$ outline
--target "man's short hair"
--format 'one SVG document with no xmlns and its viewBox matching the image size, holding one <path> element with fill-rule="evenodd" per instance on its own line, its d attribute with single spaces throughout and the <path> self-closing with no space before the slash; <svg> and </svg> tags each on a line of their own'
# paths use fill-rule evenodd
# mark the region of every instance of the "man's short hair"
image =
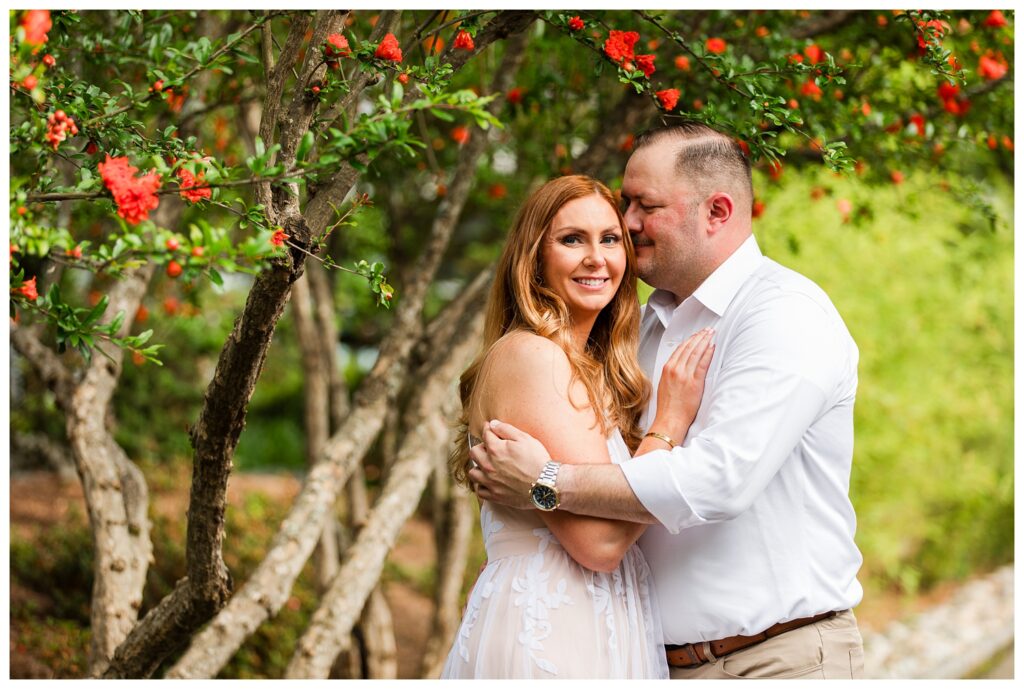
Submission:
<svg viewBox="0 0 1024 689">
<path fill-rule="evenodd" d="M 677 142 L 676 171 L 695 187 L 704 198 L 721 186 L 747 196 L 745 200 L 749 207 L 753 202 L 753 192 L 750 161 L 733 138 L 704 124 L 696 122 L 684 122 L 648 130 L 638 135 L 633 142 L 635 151 L 655 143 L 668 143 L 671 139 Z"/>
</svg>

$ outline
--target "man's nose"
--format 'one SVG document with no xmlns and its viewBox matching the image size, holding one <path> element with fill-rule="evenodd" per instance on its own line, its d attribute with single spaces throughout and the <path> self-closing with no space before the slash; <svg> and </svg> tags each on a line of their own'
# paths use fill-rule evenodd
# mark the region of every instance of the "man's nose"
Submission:
<svg viewBox="0 0 1024 689">
<path fill-rule="evenodd" d="M 630 204 L 626 209 L 624 216 L 625 223 L 628 230 L 634 233 L 642 231 L 642 223 L 640 222 L 639 213 L 635 209 L 635 204 Z"/>
</svg>

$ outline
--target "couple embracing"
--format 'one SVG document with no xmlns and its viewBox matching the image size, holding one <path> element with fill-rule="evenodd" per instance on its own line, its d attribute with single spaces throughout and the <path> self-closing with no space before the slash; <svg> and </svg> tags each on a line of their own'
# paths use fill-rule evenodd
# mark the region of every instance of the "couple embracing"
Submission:
<svg viewBox="0 0 1024 689">
<path fill-rule="evenodd" d="M 557 177 L 532 194 L 517 214 L 502 255 L 487 307 L 483 352 L 462 377 L 463 429 L 450 463 L 454 476 L 472 486 L 481 502 L 481 527 L 488 559 L 471 593 L 443 673 L 442 678 L 854 678 L 862 676 L 862 640 L 851 609 L 863 596 L 856 574 L 863 559 L 854 542 L 855 516 L 849 497 L 858 350 L 826 293 L 809 280 L 763 256 L 751 232 L 752 185 L 749 162 L 733 139 L 703 125 L 688 122 L 639 135 L 622 183 L 623 213 L 604 184 L 584 176 Z M 638 277 L 656 288 L 641 312 L 635 284 Z"/>
</svg>

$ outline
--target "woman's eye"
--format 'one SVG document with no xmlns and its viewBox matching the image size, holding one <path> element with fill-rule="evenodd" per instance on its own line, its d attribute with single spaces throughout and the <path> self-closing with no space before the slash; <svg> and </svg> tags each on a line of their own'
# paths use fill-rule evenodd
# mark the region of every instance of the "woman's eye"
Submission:
<svg viewBox="0 0 1024 689">
<path fill-rule="evenodd" d="M 572 235 L 561 238 L 562 243 L 568 245 L 579 243 L 581 241 L 577 236 Z"/>
<path fill-rule="evenodd" d="M 621 241 L 621 237 L 617 235 L 607 235 L 602 238 L 602 243 L 611 245 L 619 243 Z"/>
</svg>

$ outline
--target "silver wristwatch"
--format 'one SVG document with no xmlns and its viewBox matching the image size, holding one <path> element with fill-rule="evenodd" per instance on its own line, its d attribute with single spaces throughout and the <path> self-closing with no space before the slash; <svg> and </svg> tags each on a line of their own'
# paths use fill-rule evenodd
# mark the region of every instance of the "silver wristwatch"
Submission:
<svg viewBox="0 0 1024 689">
<path fill-rule="evenodd" d="M 532 484 L 530 491 L 531 500 L 536 508 L 543 511 L 553 511 L 560 505 L 560 499 L 555 480 L 562 464 L 554 461 L 547 461 L 537 481 Z"/>
</svg>

